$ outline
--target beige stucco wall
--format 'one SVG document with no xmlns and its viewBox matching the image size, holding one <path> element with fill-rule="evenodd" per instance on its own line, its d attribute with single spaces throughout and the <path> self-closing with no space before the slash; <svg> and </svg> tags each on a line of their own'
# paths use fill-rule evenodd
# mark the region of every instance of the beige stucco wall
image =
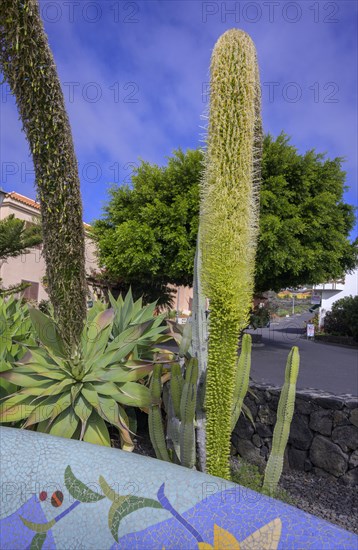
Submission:
<svg viewBox="0 0 358 550">
<path fill-rule="evenodd" d="M 17 257 L 8 259 L 0 262 L 0 277 L 5 288 L 19 284 L 23 280 L 39 283 L 38 301 L 48 298 L 47 292 L 42 283 L 42 279 L 45 275 L 46 268 L 44 258 L 42 254 L 42 244 L 38 247 L 34 248 L 27 254 L 23 254 Z M 5 199 L 0 208 L 0 219 L 3 219 L 14 213 L 16 218 L 31 222 L 35 218 L 39 219 L 39 210 L 29 206 L 20 204 L 11 199 Z M 98 270 L 98 264 L 96 256 L 96 248 L 94 242 L 86 235 L 85 243 L 86 243 L 85 253 L 86 267 L 86 273 L 90 275 L 91 269 Z"/>
<path fill-rule="evenodd" d="M 173 309 L 188 315 L 191 310 L 192 301 L 193 295 L 193 289 L 190 287 L 182 286 L 176 287 L 172 285 L 168 285 L 174 290 L 175 288 L 176 292 L 173 305 Z"/>
<path fill-rule="evenodd" d="M 40 249 L 32 249 L 28 254 L 23 254 L 14 258 L 9 258 L 2 263 L 0 270 L 0 276 L 2 280 L 2 284 L 5 288 L 19 284 L 24 280 L 39 283 L 38 301 L 48 298 L 47 293 L 41 282 L 45 274 L 45 263 Z"/>
<path fill-rule="evenodd" d="M 22 280 L 30 281 L 35 283 L 39 283 L 38 301 L 48 298 L 47 292 L 42 283 L 42 280 L 45 275 L 45 262 L 42 253 L 42 246 L 34 248 L 27 254 L 23 254 L 15 258 L 9 258 L 5 261 L 0 261 L 0 277 L 5 288 L 20 284 Z M 31 222 L 36 218 L 40 217 L 39 209 L 17 201 L 7 196 L 2 192 L 3 197 L 3 202 L 0 201 L 0 220 L 5 218 L 12 214 L 17 218 L 22 220 Z M 190 314 L 193 292 L 193 288 L 181 286 L 179 287 L 171 287 L 177 290 L 174 301 L 173 308 L 185 314 Z M 86 234 L 85 243 L 85 263 L 87 275 L 90 275 L 92 270 L 99 270 L 95 244 L 89 236 L 88 232 L 89 226 L 85 225 L 85 230 Z M 88 292 L 91 294 L 91 287 Z"/>
</svg>

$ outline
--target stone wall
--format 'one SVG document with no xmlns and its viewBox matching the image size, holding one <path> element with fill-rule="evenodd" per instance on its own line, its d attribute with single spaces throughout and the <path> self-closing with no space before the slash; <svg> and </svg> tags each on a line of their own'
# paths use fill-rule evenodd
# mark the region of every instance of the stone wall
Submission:
<svg viewBox="0 0 358 550">
<path fill-rule="evenodd" d="M 358 484 L 358 398 L 347 395 L 338 396 L 314 390 L 301 390 L 296 393 L 295 411 L 291 426 L 289 441 L 286 449 L 284 469 L 295 469 L 309 471 L 322 477 L 337 478 L 350 485 Z M 273 431 L 276 420 L 276 412 L 281 388 L 254 383 L 250 387 L 255 396 L 249 393 L 245 400 L 255 422 L 255 426 L 242 414 L 232 435 L 232 451 L 264 469 L 271 448 Z"/>
</svg>

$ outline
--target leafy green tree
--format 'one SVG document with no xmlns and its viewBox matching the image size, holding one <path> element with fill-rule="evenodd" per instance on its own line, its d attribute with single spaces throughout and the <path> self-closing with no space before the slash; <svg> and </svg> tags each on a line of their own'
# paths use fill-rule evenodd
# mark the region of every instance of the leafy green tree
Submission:
<svg viewBox="0 0 358 550">
<path fill-rule="evenodd" d="M 170 283 L 181 285 L 192 285 L 194 256 L 198 226 L 199 194 L 198 182 L 202 173 L 202 154 L 198 151 L 189 150 L 185 153 L 178 149 L 168 160 L 167 166 L 161 167 L 143 161 L 132 177 L 132 186 L 113 186 L 110 190 L 110 200 L 105 209 L 104 218 L 95 222 L 93 230 L 99 245 L 101 264 L 105 266 L 107 275 L 118 282 L 119 286 L 131 285 L 135 295 L 145 293 L 148 301 L 161 295 L 166 300 L 168 299 L 166 285 Z"/>
<path fill-rule="evenodd" d="M 42 242 L 42 236 L 41 225 L 35 222 L 30 225 L 26 225 L 26 221 L 17 219 L 13 214 L 0 221 L 0 261 L 3 261 L 10 257 L 14 257 L 28 253 L 30 248 L 39 244 Z M 4 289 L 1 285 L 1 277 L 0 280 L 0 295 L 11 294 L 21 291 L 29 285 L 23 283 Z"/>
<path fill-rule="evenodd" d="M 311 150 L 302 155 L 298 154 L 297 149 L 289 143 L 289 138 L 283 133 L 275 140 L 268 134 L 264 140 L 262 172 L 262 184 L 260 198 L 260 234 L 256 265 L 256 290 L 263 291 L 320 283 L 341 276 L 344 272 L 354 268 L 357 263 L 357 247 L 349 241 L 349 234 L 355 223 L 354 207 L 344 202 L 343 195 L 345 188 L 345 173 L 342 169 L 343 158 L 325 159 L 325 155 Z"/>
<path fill-rule="evenodd" d="M 312 150 L 300 155 L 284 133 L 275 138 L 265 135 L 263 146 L 262 180 L 260 196 L 260 229 L 256 261 L 255 291 L 260 292 L 323 282 L 340 276 L 357 265 L 357 247 L 350 242 L 349 235 L 355 223 L 354 207 L 344 202 L 345 173 L 342 169 L 343 158 L 328 159 Z M 105 208 L 104 217 L 95 223 L 94 232 L 98 242 L 101 262 L 111 276 L 135 287 L 159 290 L 167 283 L 191 286 L 199 209 L 199 182 L 203 175 L 202 152 L 190 150 L 184 153 L 179 149 L 168 160 L 167 166 L 161 167 L 143 161 L 132 178 L 132 186 L 113 186 L 110 190 L 110 199 Z"/>
<path fill-rule="evenodd" d="M 0 221 L 0 260 L 18 256 L 24 253 L 28 253 L 30 248 L 39 244 L 42 242 L 41 226 L 38 222 L 27 226 L 25 221 L 18 219 L 12 214 Z"/>
<path fill-rule="evenodd" d="M 41 207 L 44 253 L 49 296 L 53 305 L 60 330 L 67 344 L 68 350 L 72 350 L 80 339 L 86 314 L 86 293 L 84 231 L 82 217 L 82 207 L 77 162 L 75 155 L 71 131 L 55 63 L 47 38 L 41 18 L 38 0 L 2 0 L 0 7 L 0 68 L 15 97 L 20 115 L 33 158 L 37 188 Z"/>
</svg>

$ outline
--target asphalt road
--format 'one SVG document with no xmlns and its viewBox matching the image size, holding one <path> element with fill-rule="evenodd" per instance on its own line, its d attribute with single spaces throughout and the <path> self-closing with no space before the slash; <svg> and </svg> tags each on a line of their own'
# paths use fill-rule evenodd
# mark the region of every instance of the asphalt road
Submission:
<svg viewBox="0 0 358 550">
<path fill-rule="evenodd" d="M 251 377 L 258 382 L 263 382 L 281 386 L 284 380 L 284 374 L 287 355 L 292 346 L 298 346 L 300 353 L 300 369 L 297 384 L 297 389 L 304 389 L 309 388 L 322 390 L 338 394 L 346 394 L 358 395 L 358 350 L 346 347 L 320 343 L 308 340 L 303 337 L 305 333 L 304 321 L 312 317 L 312 314 L 307 313 L 295 316 L 271 324 L 270 328 L 260 329 L 247 332 L 261 334 L 264 347 L 253 347 L 252 355 Z"/>
</svg>

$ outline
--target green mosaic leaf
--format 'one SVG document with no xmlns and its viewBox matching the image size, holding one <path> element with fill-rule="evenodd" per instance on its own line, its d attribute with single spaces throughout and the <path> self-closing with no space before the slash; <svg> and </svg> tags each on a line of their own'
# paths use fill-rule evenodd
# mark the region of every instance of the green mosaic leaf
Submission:
<svg viewBox="0 0 358 550">
<path fill-rule="evenodd" d="M 65 484 L 67 489 L 72 497 L 81 502 L 91 503 L 92 502 L 96 502 L 105 498 L 104 496 L 97 493 L 88 487 L 82 482 L 75 477 L 72 471 L 70 466 L 67 466 L 65 473 Z"/>
<path fill-rule="evenodd" d="M 38 533 L 46 533 L 56 522 L 56 520 L 54 519 L 46 523 L 40 524 L 32 522 L 31 522 L 20 516 L 21 521 L 23 522 L 25 526 L 34 531 Z"/>
<path fill-rule="evenodd" d="M 108 484 L 103 477 L 104 476 L 100 476 L 99 479 L 99 483 L 104 495 L 118 506 L 121 505 L 126 498 L 125 496 L 121 496 L 116 493 Z"/>
<path fill-rule="evenodd" d="M 47 534 L 45 533 L 37 533 L 33 538 L 30 546 L 30 550 L 41 550 L 44 542 L 46 538 Z"/>
<path fill-rule="evenodd" d="M 118 520 L 118 516 L 117 512 L 122 503 L 120 505 L 118 502 L 114 501 L 111 506 L 109 511 L 108 520 L 108 525 L 111 532 L 117 543 L 118 541 L 118 530 L 120 521 L 120 517 Z"/>
<path fill-rule="evenodd" d="M 114 538 L 118 543 L 118 531 L 121 520 L 126 516 L 131 513 L 141 508 L 147 507 L 158 508 L 162 508 L 162 506 L 159 502 L 152 499 L 142 497 L 128 496 L 123 503 L 118 504 L 117 502 L 114 502 L 111 507 L 109 514 L 109 527 Z"/>
</svg>

